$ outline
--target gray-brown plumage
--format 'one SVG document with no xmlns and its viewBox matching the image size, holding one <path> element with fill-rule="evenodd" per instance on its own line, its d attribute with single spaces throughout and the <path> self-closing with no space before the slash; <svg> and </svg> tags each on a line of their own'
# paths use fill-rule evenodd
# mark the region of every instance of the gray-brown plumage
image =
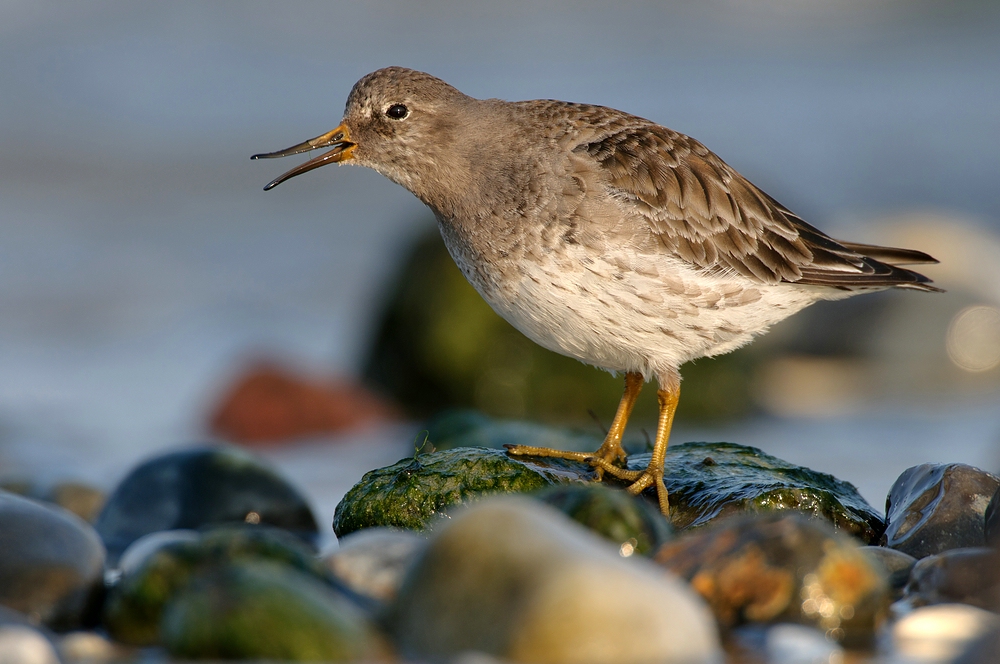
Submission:
<svg viewBox="0 0 1000 664">
<path fill-rule="evenodd" d="M 429 74 L 392 66 L 365 76 L 351 90 L 342 123 L 331 132 L 288 149 L 253 158 L 285 156 L 324 147 L 332 149 L 275 179 L 265 189 L 325 164 L 345 162 L 368 166 L 407 188 L 434 211 L 448 249 L 467 278 L 498 313 L 533 340 L 550 349 L 626 376 L 625 394 L 605 442 L 595 454 L 562 453 L 518 446 L 509 453 L 570 457 L 590 462 L 598 471 L 629 481 L 633 494 L 653 485 L 664 513 L 668 510 L 662 463 L 680 387 L 679 367 L 684 361 L 731 351 L 811 302 L 893 287 L 935 291 L 927 277 L 899 265 L 935 262 L 923 252 L 836 241 L 810 225 L 749 182 L 698 141 L 644 119 L 605 107 L 548 100 L 512 102 L 473 99 Z M 643 379 L 658 379 L 661 413 L 653 459 L 645 472 L 626 471 L 615 464 L 624 457 L 620 438 Z"/>
</svg>

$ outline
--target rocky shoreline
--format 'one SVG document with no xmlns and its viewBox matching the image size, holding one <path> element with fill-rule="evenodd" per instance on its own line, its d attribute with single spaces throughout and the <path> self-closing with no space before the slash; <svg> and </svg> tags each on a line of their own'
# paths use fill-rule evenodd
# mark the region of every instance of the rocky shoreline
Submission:
<svg viewBox="0 0 1000 664">
<path fill-rule="evenodd" d="M 455 412 L 431 422 L 423 445 L 410 457 L 366 474 L 338 505 L 333 525 L 340 546 L 322 555 L 315 547 L 322 528 L 297 490 L 256 457 L 231 446 L 202 446 L 155 456 L 136 467 L 95 511 L 95 495 L 84 487 L 25 498 L 30 486 L 7 485 L 0 499 L 0 661 L 30 664 L 228 659 L 281 661 L 632 662 L 880 662 L 996 662 L 1000 654 L 1000 477 L 962 464 L 927 464 L 905 470 L 888 493 L 885 518 L 845 482 L 732 442 L 672 444 L 665 463 L 672 508 L 669 522 L 644 497 L 634 498 L 610 484 L 597 485 L 585 463 L 508 458 L 501 446 L 511 443 L 594 450 L 600 440 L 564 429 Z M 642 451 L 632 450 L 628 465 L 643 465 Z"/>
</svg>

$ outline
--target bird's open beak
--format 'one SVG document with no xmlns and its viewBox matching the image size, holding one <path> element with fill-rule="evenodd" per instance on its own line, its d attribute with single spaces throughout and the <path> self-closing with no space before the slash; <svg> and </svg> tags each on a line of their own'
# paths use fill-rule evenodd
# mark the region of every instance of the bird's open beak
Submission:
<svg viewBox="0 0 1000 664">
<path fill-rule="evenodd" d="M 342 124 L 333 130 L 323 135 L 280 151 L 253 155 L 251 160 L 284 157 L 326 147 L 332 147 L 333 149 L 290 170 L 273 180 L 264 187 L 266 191 L 289 179 L 327 164 L 346 161 L 353 158 L 353 150 L 357 145 L 349 140 L 349 132 L 346 124 Z"/>
</svg>

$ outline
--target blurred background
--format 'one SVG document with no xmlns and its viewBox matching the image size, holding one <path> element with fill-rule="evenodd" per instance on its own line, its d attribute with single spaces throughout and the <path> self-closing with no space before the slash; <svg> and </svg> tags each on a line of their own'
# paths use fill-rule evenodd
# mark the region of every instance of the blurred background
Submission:
<svg viewBox="0 0 1000 664">
<path fill-rule="evenodd" d="M 287 147 L 335 127 L 353 82 L 376 68 L 398 64 L 431 72 L 476 97 L 565 99 L 615 106 L 694 136 L 777 199 L 835 237 L 921 249 L 942 260 L 925 270 L 947 294 L 885 293 L 807 309 L 743 352 L 687 367 L 675 441 L 719 439 L 748 444 L 853 482 L 878 509 L 898 472 L 919 462 L 958 461 L 1000 470 L 1000 4 L 989 0 L 701 0 L 697 2 L 302 2 L 214 1 L 56 3 L 43 0 L 0 0 L 0 477 L 44 482 L 72 478 L 110 488 L 135 461 L 161 449 L 241 431 L 232 397 L 249 383 L 252 395 L 286 388 L 348 404 L 345 420 L 297 434 L 298 443 L 260 449 L 312 495 L 320 521 L 328 523 L 337 500 L 365 471 L 410 454 L 422 417 L 448 405 L 476 407 L 495 414 L 590 427 L 609 422 L 621 390 L 617 378 L 543 354 L 494 319 L 441 256 L 430 214 L 409 193 L 363 168 L 323 169 L 264 194 L 261 186 L 296 162 L 250 162 L 250 154 Z M 653 432 L 648 400 L 631 433 Z"/>
</svg>

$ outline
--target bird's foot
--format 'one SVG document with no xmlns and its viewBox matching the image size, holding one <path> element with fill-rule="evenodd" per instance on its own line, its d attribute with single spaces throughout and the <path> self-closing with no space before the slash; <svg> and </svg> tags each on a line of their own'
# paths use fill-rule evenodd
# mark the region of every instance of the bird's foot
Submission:
<svg viewBox="0 0 1000 664">
<path fill-rule="evenodd" d="M 592 457 L 588 461 L 597 468 L 618 479 L 631 483 L 626 487 L 626 491 L 633 495 L 640 495 L 647 487 L 654 486 L 660 511 L 664 516 L 669 518 L 669 511 L 668 492 L 663 480 L 664 470 L 662 464 L 657 466 L 652 462 L 643 470 L 627 470 L 606 462 L 601 458 Z"/>
<path fill-rule="evenodd" d="M 586 462 L 589 458 L 593 457 L 593 453 L 578 452 L 523 445 L 505 444 L 504 446 L 509 456 L 522 456 L 546 458 L 558 458 Z"/>
<path fill-rule="evenodd" d="M 626 459 L 626 454 L 618 441 L 606 442 L 595 452 L 579 452 L 559 450 L 541 447 L 508 444 L 504 446 L 510 456 L 527 456 L 545 458 L 558 458 L 588 463 L 596 469 L 596 481 L 600 481 L 603 477 L 605 467 L 609 467 L 622 470 L 614 463 Z"/>
</svg>

